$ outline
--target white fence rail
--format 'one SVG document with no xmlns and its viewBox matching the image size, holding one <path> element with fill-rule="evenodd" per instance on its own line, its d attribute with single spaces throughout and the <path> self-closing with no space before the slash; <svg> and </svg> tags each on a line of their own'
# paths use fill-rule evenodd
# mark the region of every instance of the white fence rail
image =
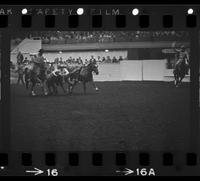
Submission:
<svg viewBox="0 0 200 181">
<path fill-rule="evenodd" d="M 122 61 L 118 64 L 99 64 L 99 75 L 94 75 L 94 80 L 97 81 L 143 81 L 141 80 L 148 81 L 172 81 L 174 80 L 173 71 L 172 69 L 166 69 L 166 59 L 162 59 L 158 60 L 126 60 Z M 190 77 L 188 74 L 184 79 L 183 81 L 188 82 L 190 81 Z"/>
</svg>

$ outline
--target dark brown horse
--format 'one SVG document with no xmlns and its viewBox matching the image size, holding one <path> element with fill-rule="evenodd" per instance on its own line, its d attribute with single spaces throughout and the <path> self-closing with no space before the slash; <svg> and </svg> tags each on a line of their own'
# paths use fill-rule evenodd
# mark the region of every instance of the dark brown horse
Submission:
<svg viewBox="0 0 200 181">
<path fill-rule="evenodd" d="M 173 72 L 175 80 L 174 81 L 175 86 L 178 87 L 180 84 L 181 86 L 181 83 L 188 71 L 188 67 L 189 68 L 187 64 L 186 65 L 185 60 L 181 60 L 180 62 L 176 64 Z"/>
<path fill-rule="evenodd" d="M 95 83 L 93 79 L 93 71 L 97 76 L 99 73 L 97 64 L 90 62 L 87 66 L 83 66 L 79 68 L 74 71 L 73 71 L 69 74 L 69 78 L 70 82 L 68 82 L 69 86 L 69 91 L 70 95 L 72 93 L 75 86 L 78 82 L 82 82 L 83 84 L 83 89 L 85 94 L 86 92 L 86 84 L 87 82 L 91 82 L 95 90 L 97 91 L 99 90 Z"/>
<path fill-rule="evenodd" d="M 49 73 L 47 77 L 47 82 L 46 80 L 48 90 L 49 92 L 49 94 L 58 94 L 58 92 L 57 87 L 60 86 L 65 94 L 67 92 L 64 87 L 64 83 L 66 83 L 70 82 L 69 79 L 69 73 L 67 69 L 67 67 L 63 67 L 63 66 L 55 70 L 51 71 L 49 71 Z"/>
<path fill-rule="evenodd" d="M 25 75 L 26 87 L 28 90 L 30 82 L 31 84 L 31 94 L 32 96 L 36 96 L 36 94 L 34 90 L 35 87 L 38 82 L 41 86 L 43 90 L 45 96 L 46 95 L 48 94 L 46 86 L 47 75 L 47 71 L 48 69 L 46 64 L 43 65 L 43 67 L 41 67 L 33 62 L 23 68 L 27 69 L 26 70 Z"/>
</svg>

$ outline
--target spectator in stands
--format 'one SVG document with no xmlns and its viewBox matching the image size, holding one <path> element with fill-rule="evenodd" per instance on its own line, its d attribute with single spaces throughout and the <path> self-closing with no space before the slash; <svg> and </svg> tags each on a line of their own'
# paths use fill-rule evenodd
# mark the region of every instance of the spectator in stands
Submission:
<svg viewBox="0 0 200 181">
<path fill-rule="evenodd" d="M 84 65 L 88 65 L 88 63 L 89 63 L 87 59 L 85 59 L 85 61 Z"/>
<path fill-rule="evenodd" d="M 54 67 L 53 63 L 51 63 L 50 68 L 50 72 L 53 72 L 55 68 Z"/>
<path fill-rule="evenodd" d="M 54 61 L 55 64 L 58 64 L 59 60 L 59 58 L 57 56 Z"/>
<path fill-rule="evenodd" d="M 92 57 L 91 55 L 90 62 L 95 63 L 96 63 L 96 60 L 93 55 Z"/>
<path fill-rule="evenodd" d="M 28 58 L 26 56 L 23 62 L 24 64 L 28 64 L 29 62 Z"/>
<path fill-rule="evenodd" d="M 97 62 L 101 62 L 101 57 L 99 55 L 97 58 Z"/>
<path fill-rule="evenodd" d="M 22 53 L 21 52 L 20 50 L 17 55 L 17 64 L 20 65 L 23 63 L 24 57 Z"/>
<path fill-rule="evenodd" d="M 114 56 L 113 55 L 112 63 L 117 63 L 118 62 L 116 57 Z"/>
<path fill-rule="evenodd" d="M 63 60 L 61 56 L 59 61 L 61 65 L 63 62 Z"/>
<path fill-rule="evenodd" d="M 42 37 L 42 43 L 45 44 L 49 44 L 50 42 L 50 40 L 46 37 Z"/>
<path fill-rule="evenodd" d="M 76 64 L 79 64 L 79 58 L 76 58 L 75 61 Z"/>
<path fill-rule="evenodd" d="M 107 56 L 106 63 L 111 63 L 112 61 L 110 57 L 111 56 Z"/>
<path fill-rule="evenodd" d="M 102 62 L 106 62 L 106 58 L 104 57 L 102 57 Z"/>
<path fill-rule="evenodd" d="M 79 57 L 79 64 L 82 65 L 83 65 L 83 59 L 82 61 L 81 57 Z"/>
<path fill-rule="evenodd" d="M 68 63 L 72 63 L 72 58 L 71 55 L 68 59 Z"/>
<path fill-rule="evenodd" d="M 119 60 L 118 58 L 119 62 L 123 60 L 122 56 L 119 56 Z"/>
<path fill-rule="evenodd" d="M 19 65 L 17 71 L 16 71 L 18 74 L 17 86 L 18 85 L 20 84 L 20 80 L 24 86 L 25 85 L 24 82 L 23 78 L 24 72 L 22 65 Z"/>
<path fill-rule="evenodd" d="M 104 31 L 102 32 L 96 31 L 91 32 L 87 31 L 88 32 L 79 31 L 81 32 L 73 31 L 62 32 L 58 31 L 54 31 L 50 32 L 40 32 L 32 33 L 30 37 L 27 33 L 23 34 L 19 37 L 15 37 L 11 42 L 14 46 L 20 43 L 24 38 L 31 37 L 41 37 L 42 41 L 42 43 L 46 44 L 50 43 L 51 44 L 55 44 L 76 43 L 88 43 L 95 42 L 99 43 L 114 42 L 121 42 L 142 41 L 171 41 L 176 40 L 176 41 L 189 39 L 189 35 L 187 32 L 181 31 L 133 31 L 129 32 L 121 31 Z"/>
</svg>

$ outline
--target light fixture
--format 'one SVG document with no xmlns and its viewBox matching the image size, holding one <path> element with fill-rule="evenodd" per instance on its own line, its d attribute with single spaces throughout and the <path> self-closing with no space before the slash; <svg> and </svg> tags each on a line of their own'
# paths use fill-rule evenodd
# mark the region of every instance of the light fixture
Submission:
<svg viewBox="0 0 200 181">
<path fill-rule="evenodd" d="M 135 16 L 139 14 L 139 9 L 135 8 L 132 10 L 132 14 Z"/>
</svg>

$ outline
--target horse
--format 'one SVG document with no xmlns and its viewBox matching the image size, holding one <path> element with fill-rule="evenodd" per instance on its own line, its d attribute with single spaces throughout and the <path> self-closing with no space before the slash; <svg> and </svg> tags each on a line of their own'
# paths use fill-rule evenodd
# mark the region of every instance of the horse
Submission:
<svg viewBox="0 0 200 181">
<path fill-rule="evenodd" d="M 183 79 L 187 73 L 188 71 L 188 65 L 186 64 L 184 59 L 182 60 L 181 60 L 176 64 L 174 69 L 173 72 L 175 80 L 174 81 L 175 86 L 177 87 L 181 84 Z"/>
<path fill-rule="evenodd" d="M 42 68 L 34 62 L 31 62 L 31 63 L 27 65 L 24 67 L 26 71 L 25 72 L 25 79 L 26 89 L 30 88 L 29 87 L 30 82 L 31 84 L 31 94 L 32 96 L 36 96 L 36 94 L 34 90 L 35 87 L 38 82 L 41 86 L 43 90 L 44 94 L 44 95 L 48 95 L 48 93 L 46 87 L 47 74 L 48 66 L 45 62 Z"/>
<path fill-rule="evenodd" d="M 86 66 L 84 65 L 79 68 L 76 69 L 69 73 L 69 78 L 66 80 L 68 80 L 69 88 L 69 92 L 71 95 L 75 86 L 78 82 L 82 82 L 83 84 L 83 90 L 85 95 L 86 91 L 86 83 L 88 82 L 92 82 L 92 84 L 95 90 L 97 91 L 99 90 L 95 83 L 93 79 L 93 72 L 97 75 L 99 74 L 98 67 L 96 64 L 91 62 L 92 63 L 90 63 Z"/>
<path fill-rule="evenodd" d="M 64 82 L 68 82 L 68 76 L 69 72 L 65 70 L 67 69 L 65 68 L 63 68 L 62 71 L 58 69 L 55 70 L 49 73 L 47 79 L 47 85 L 49 93 L 50 94 L 58 94 L 57 86 L 60 86 L 65 94 L 66 92 L 66 91 L 63 84 Z"/>
</svg>

